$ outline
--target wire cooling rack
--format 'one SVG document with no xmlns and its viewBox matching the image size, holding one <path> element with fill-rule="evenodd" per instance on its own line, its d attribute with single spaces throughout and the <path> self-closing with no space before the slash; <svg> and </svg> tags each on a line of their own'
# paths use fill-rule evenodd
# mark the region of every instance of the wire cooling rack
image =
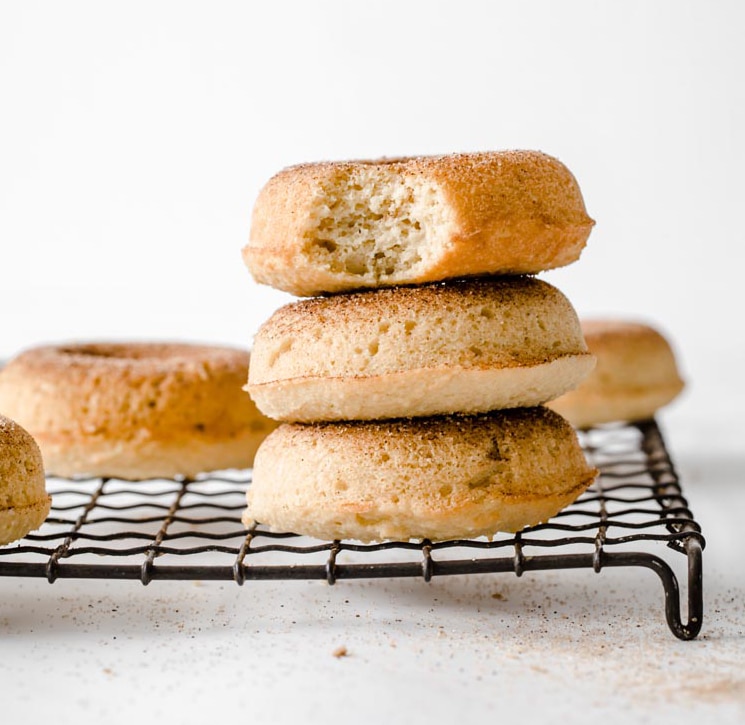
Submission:
<svg viewBox="0 0 745 725">
<path fill-rule="evenodd" d="M 241 585 L 247 580 L 322 579 L 333 585 L 339 579 L 420 577 L 427 581 L 435 576 L 504 572 L 521 576 L 525 571 L 588 568 L 598 572 L 610 567 L 646 567 L 657 573 L 664 587 L 666 622 L 679 639 L 695 639 L 701 627 L 703 610 L 702 565 L 703 537 L 686 501 L 658 425 L 652 420 L 632 425 L 602 427 L 579 433 L 588 460 L 601 471 L 594 486 L 550 521 L 509 536 L 440 542 L 393 542 L 365 545 L 349 541 L 319 541 L 291 534 L 272 533 L 258 526 L 247 529 L 240 522 L 251 471 L 233 471 L 183 481 L 159 479 L 135 483 L 112 479 L 67 480 L 49 477 L 48 488 L 53 497 L 53 508 L 43 527 L 19 542 L 0 548 L 0 576 L 42 577 L 53 583 L 58 578 L 136 579 L 146 584 L 154 580 L 232 580 Z M 687 558 L 687 622 L 681 620 L 681 596 L 675 568 L 680 569 L 681 555 Z"/>
</svg>

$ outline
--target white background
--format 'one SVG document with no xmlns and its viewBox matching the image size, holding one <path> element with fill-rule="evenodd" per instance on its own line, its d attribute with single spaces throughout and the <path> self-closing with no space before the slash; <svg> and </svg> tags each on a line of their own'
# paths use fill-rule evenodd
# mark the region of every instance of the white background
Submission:
<svg viewBox="0 0 745 725">
<path fill-rule="evenodd" d="M 562 159 L 577 177 L 596 226 L 578 263 L 543 276 L 566 292 L 582 316 L 606 314 L 645 319 L 669 333 L 688 384 L 685 395 L 662 414 L 670 442 L 708 519 L 716 614 L 712 612 L 714 638 L 728 646 L 717 655 L 732 666 L 742 654 L 742 610 L 725 609 L 742 596 L 742 565 L 720 555 L 738 540 L 736 519 L 717 533 L 743 469 L 741 376 L 745 363 L 743 320 L 745 120 L 745 4 L 734 0 L 518 1 L 244 2 L 0 2 L 0 358 L 37 343 L 71 339 L 180 339 L 250 345 L 256 327 L 290 297 L 254 284 L 239 256 L 248 235 L 252 203 L 262 184 L 283 166 L 305 161 L 508 148 L 538 148 Z M 6 604 L 5 625 L 18 646 L 16 664 L 46 656 L 50 679 L 70 648 L 95 666 L 99 680 L 75 700 L 107 710 L 95 692 L 112 694 L 113 680 L 141 657 L 179 673 L 178 652 L 178 604 L 164 603 L 152 585 L 127 609 L 116 585 L 89 605 L 124 606 L 131 650 L 111 651 L 115 667 L 94 649 L 120 631 L 114 621 L 86 618 L 72 625 L 58 606 L 83 607 L 93 585 L 51 591 L 28 582 Z M 332 644 L 356 640 L 358 657 L 348 659 L 363 675 L 367 664 L 390 661 L 393 649 L 367 640 L 351 615 L 321 643 L 317 676 L 333 681 Z M 353 611 L 378 619 L 378 632 L 396 630 L 394 610 L 413 627 L 430 594 L 410 594 L 404 614 L 365 588 L 351 588 Z M 224 635 L 209 653 L 231 653 L 223 669 L 249 669 L 236 638 L 254 631 L 241 607 L 256 602 L 230 590 Z M 501 688 L 467 619 L 461 619 L 464 652 L 473 650 L 484 692 L 471 688 L 471 713 L 493 714 L 493 695 Z M 530 693 L 532 678 L 554 658 L 560 671 L 575 656 L 573 643 L 560 658 L 551 652 L 511 671 L 514 691 Z M 302 648 L 286 618 L 260 652 L 265 668 L 278 641 L 285 656 Z M 433 643 L 397 632 L 410 657 L 409 681 L 416 681 L 415 653 L 443 654 Z M 285 658 L 274 685 L 262 689 L 281 699 L 282 712 L 292 713 L 293 692 L 279 683 L 292 669 Z M 628 673 L 649 638 L 667 648 L 667 634 L 642 630 L 638 653 L 627 652 Z M 452 714 L 427 686 L 438 679 L 418 686 L 433 715 Z M 741 665 L 727 672 L 743 702 L 745 683 Z M 573 689 L 567 700 L 577 713 L 587 702 L 586 693 Z M 592 619 L 589 644 L 598 648 L 605 629 Z M 327 704 L 336 696 L 313 680 L 317 697 Z M 720 723 L 743 714 L 736 708 L 716 711 Z M 198 608 L 189 612 L 193 638 L 201 630 Z M 447 681 L 461 688 L 467 661 Z M 376 676 L 380 687 L 403 687 L 401 680 Z M 692 644 L 669 651 L 689 663 Z M 470 606 L 458 604 L 451 616 L 475 616 Z M 571 617 L 588 613 L 568 595 Z M 705 498 L 715 476 L 722 499 Z M 164 650 L 160 660 L 146 643 L 153 636 Z M 377 696 L 351 677 L 363 699 Z M 515 611 L 529 649 L 530 629 Z M 221 595 L 210 589 L 209 606 L 220 606 Z M 295 588 L 283 590 L 302 601 L 306 588 Z M 588 659 L 581 675 L 592 677 L 596 666 Z M 162 613 L 142 625 L 141 611 Z M 697 650 L 702 669 L 712 652 Z M 33 630 L 57 649 L 43 649 Z M 259 691 L 253 701 L 271 712 Z M 301 649 L 311 672 L 316 659 Z M 444 589 L 460 602 L 454 583 Z M 494 600 L 482 590 L 480 604 Z"/>
<path fill-rule="evenodd" d="M 745 364 L 740 308 L 742 301 L 745 92 L 742 32 L 745 8 L 740 2 L 641 1 L 415 2 L 283 2 L 3 2 L 0 6 L 0 278 L 3 294 L 0 357 L 41 342 L 80 338 L 179 338 L 249 345 L 259 323 L 290 297 L 253 283 L 239 256 L 248 234 L 252 204 L 261 185 L 283 166 L 303 161 L 506 148 L 538 148 L 559 157 L 576 174 L 596 225 L 580 262 L 544 277 L 566 292 L 582 316 L 609 314 L 643 318 L 669 332 L 690 387 L 670 415 L 705 417 L 716 427 L 721 408 L 741 405 L 733 378 Z"/>
</svg>

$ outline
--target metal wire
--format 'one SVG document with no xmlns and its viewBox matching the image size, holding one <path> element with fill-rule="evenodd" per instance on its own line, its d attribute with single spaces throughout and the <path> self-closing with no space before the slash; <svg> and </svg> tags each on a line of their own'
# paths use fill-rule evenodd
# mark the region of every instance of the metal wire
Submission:
<svg viewBox="0 0 745 725">
<path fill-rule="evenodd" d="M 0 576 L 43 577 L 52 582 L 59 578 L 97 578 L 138 579 L 145 585 L 154 580 L 232 580 L 241 585 L 252 579 L 321 579 L 333 584 L 341 579 L 396 577 L 422 577 L 426 582 L 435 576 L 503 572 L 512 572 L 519 577 L 526 571 L 586 568 L 599 572 L 608 567 L 639 566 L 655 570 L 664 586 L 666 619 L 671 630 L 680 639 L 693 639 L 700 630 L 703 616 L 702 565 L 703 536 L 680 489 L 680 483 L 657 424 L 652 420 L 633 425 L 610 426 L 579 433 L 586 455 L 601 472 L 596 484 L 575 502 L 548 522 L 509 536 L 439 542 L 419 541 L 362 544 L 351 541 L 318 541 L 290 534 L 273 533 L 257 525 L 246 531 L 240 520 L 251 471 L 232 471 L 190 480 L 158 479 L 136 483 L 110 479 L 71 480 L 48 478 L 48 488 L 53 497 L 53 508 L 44 526 L 18 543 L 0 548 Z M 688 622 L 681 621 L 680 593 L 676 573 L 662 554 L 669 552 L 687 557 Z"/>
</svg>

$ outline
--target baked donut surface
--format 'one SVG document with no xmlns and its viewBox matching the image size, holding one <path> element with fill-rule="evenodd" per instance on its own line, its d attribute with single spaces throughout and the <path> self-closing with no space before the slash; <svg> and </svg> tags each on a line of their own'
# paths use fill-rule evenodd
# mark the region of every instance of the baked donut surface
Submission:
<svg viewBox="0 0 745 725">
<path fill-rule="evenodd" d="M 31 531 L 39 528 L 49 514 L 52 498 L 46 493 L 44 468 L 41 453 L 38 446 L 30 434 L 14 421 L 0 414 L 0 545 L 4 545 L 23 537 Z"/>
<path fill-rule="evenodd" d="M 243 258 L 255 280 L 301 297 L 363 288 L 422 283 L 470 275 L 534 273 L 566 265 L 579 258 L 594 223 L 588 216 L 578 184 L 566 166 L 553 157 L 537 151 L 503 151 L 364 161 L 314 163 L 288 167 L 271 178 L 260 192 L 253 208 L 249 243 L 243 248 Z"/>
<path fill-rule="evenodd" d="M 533 406 L 555 397 L 577 385 L 590 372 L 595 359 L 588 353 L 575 311 L 564 295 L 548 283 L 529 277 L 463 279 L 420 286 L 381 289 L 298 301 L 279 309 L 259 330 L 254 341 L 247 389 L 260 410 L 271 418 L 292 422 L 332 420 L 367 420 L 455 413 L 474 413 L 503 408 Z"/>
<path fill-rule="evenodd" d="M 477 416 L 450 416 L 386 421 L 280 425 L 265 441 L 258 451 L 243 520 L 247 526 L 256 521 L 277 532 L 292 532 L 322 539 L 356 539 L 362 541 L 426 539 L 443 540 L 511 532 L 546 520 L 577 498 L 592 482 L 598 472 L 588 465 L 573 428 L 557 414 L 540 407 L 500 411 Z"/>
<path fill-rule="evenodd" d="M 679 373 L 674 353 L 667 339 L 661 332 L 645 323 L 627 320 L 609 319 L 588 319 L 580 322 L 589 349 L 597 359 L 596 368 L 577 388 L 546 404 L 558 412 L 578 428 L 587 428 L 604 423 L 619 421 L 637 421 L 651 418 L 661 408 L 677 397 L 684 388 L 684 382 Z"/>
<path fill-rule="evenodd" d="M 249 364 L 249 352 L 241 349 L 183 343 L 133 342 L 129 343 L 83 343 L 32 348 L 12 359 L 0 373 L 0 408 L 27 428 L 36 439 L 42 451 L 48 473 L 63 476 L 105 476 L 136 480 L 155 477 L 192 476 L 211 470 L 249 467 L 259 443 L 276 424 L 262 416 L 243 390 Z"/>
</svg>

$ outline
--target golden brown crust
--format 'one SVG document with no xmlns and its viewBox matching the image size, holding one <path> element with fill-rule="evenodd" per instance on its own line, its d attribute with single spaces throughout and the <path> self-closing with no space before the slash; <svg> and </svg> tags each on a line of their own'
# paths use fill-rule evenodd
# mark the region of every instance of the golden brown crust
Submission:
<svg viewBox="0 0 745 725">
<path fill-rule="evenodd" d="M 457 269 L 456 274 L 533 273 L 566 265 L 576 260 L 585 244 L 594 223 L 588 216 L 580 190 L 572 174 L 556 159 L 545 154 L 529 151 L 506 151 L 497 155 L 486 153 L 448 156 L 422 161 L 419 173 L 430 173 L 444 188 L 448 202 L 456 212 L 458 231 L 454 236 L 451 251 L 432 272 L 431 280 L 453 276 L 451 270 Z M 485 260 L 498 260 L 498 269 L 484 268 Z"/>
<path fill-rule="evenodd" d="M 366 541 L 393 539 L 402 540 L 427 538 L 437 540 L 493 535 L 498 531 L 513 531 L 544 521 L 576 498 L 593 481 L 597 472 L 589 467 L 572 428 L 563 418 L 543 408 L 526 408 L 474 416 L 451 416 L 377 422 L 345 422 L 310 425 L 284 424 L 268 437 L 258 452 L 244 522 L 258 521 L 276 531 L 289 531 L 324 539 L 351 538 Z"/>
<path fill-rule="evenodd" d="M 39 529 L 48 516 L 51 506 L 51 497 L 46 495 L 46 498 L 33 505 L 4 509 L 0 509 L 0 546 L 7 544 L 22 538 L 32 531 Z"/>
<path fill-rule="evenodd" d="M 12 420 L 0 415 L 0 546 L 21 538 L 31 531 L 39 528 L 49 513 L 51 501 L 45 490 L 45 473 L 41 454 L 38 446 L 30 434 L 19 425 Z"/>
<path fill-rule="evenodd" d="M 163 476 L 192 476 L 208 470 L 250 466 L 257 446 L 275 425 L 260 414 L 242 389 L 249 363 L 249 352 L 234 348 L 176 343 L 96 343 L 38 347 L 20 354 L 0 372 L 0 407 L 23 423 L 36 438 L 42 450 L 49 473 L 66 476 L 97 475 L 136 479 Z"/>
<path fill-rule="evenodd" d="M 300 296 L 400 284 L 417 284 L 468 275 L 533 273 L 569 264 L 579 257 L 594 223 L 587 214 L 578 184 L 569 170 L 555 158 L 536 151 L 502 151 L 374 161 L 332 162 L 298 165 L 279 172 L 263 187 L 254 206 L 249 243 L 243 249 L 244 260 L 256 280 Z M 366 228 L 381 237 L 380 217 L 393 237 L 395 248 L 377 249 L 378 256 L 390 256 L 391 263 L 379 269 L 352 270 L 337 256 L 312 255 L 313 245 L 346 243 Z M 353 218 L 339 214 L 340 201 L 359 192 L 358 205 L 370 207 Z M 403 238 L 411 228 L 402 224 L 427 224 L 429 218 L 432 223 L 426 233 Z M 412 261 L 401 260 L 401 248 L 413 246 Z M 340 224 L 343 228 L 333 243 L 326 241 L 326 232 L 337 231 Z M 400 212 L 402 225 L 390 225 L 388 221 Z"/>
<path fill-rule="evenodd" d="M 582 328 L 589 349 L 597 357 L 596 369 L 575 389 L 547 404 L 579 428 L 617 421 L 633 421 L 651 418 L 662 407 L 674 400 L 684 388 L 684 382 L 680 376 L 673 351 L 666 337 L 658 330 L 645 323 L 615 319 L 582 320 Z"/>
<path fill-rule="evenodd" d="M 281 308 L 260 329 L 255 339 L 247 388 L 262 412 L 279 420 L 308 422 L 324 420 L 391 418 L 465 412 L 473 413 L 508 407 L 524 407 L 542 403 L 577 385 L 595 364 L 584 343 L 576 313 L 564 295 L 546 282 L 527 277 L 465 279 L 414 287 L 391 288 L 300 301 Z"/>
</svg>

